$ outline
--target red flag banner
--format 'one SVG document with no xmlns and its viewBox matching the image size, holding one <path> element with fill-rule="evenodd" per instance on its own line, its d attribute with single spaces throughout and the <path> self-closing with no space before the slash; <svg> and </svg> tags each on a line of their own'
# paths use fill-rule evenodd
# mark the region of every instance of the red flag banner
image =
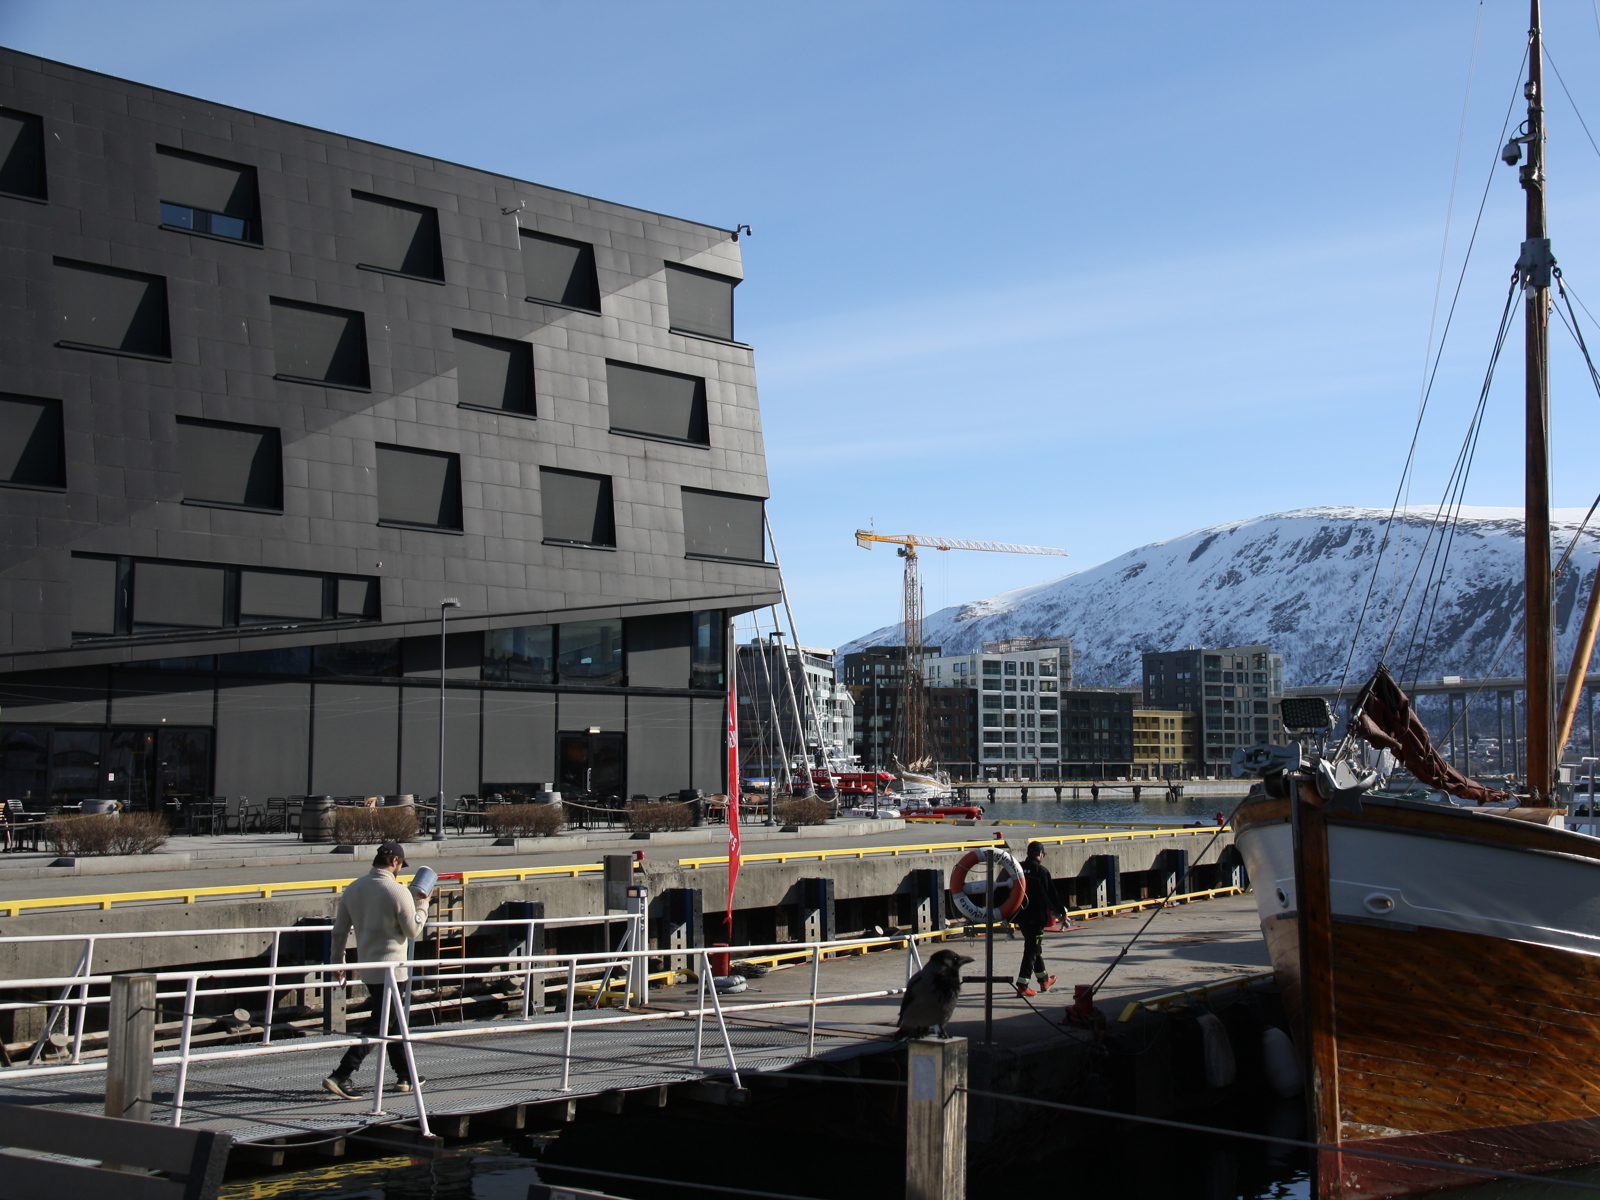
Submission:
<svg viewBox="0 0 1600 1200">
<path fill-rule="evenodd" d="M 727 719 L 727 776 L 729 843 L 726 924 L 731 942 L 734 894 L 741 863 L 740 807 L 741 787 L 739 768 L 738 724 L 736 702 L 736 684 L 730 671 Z"/>
</svg>

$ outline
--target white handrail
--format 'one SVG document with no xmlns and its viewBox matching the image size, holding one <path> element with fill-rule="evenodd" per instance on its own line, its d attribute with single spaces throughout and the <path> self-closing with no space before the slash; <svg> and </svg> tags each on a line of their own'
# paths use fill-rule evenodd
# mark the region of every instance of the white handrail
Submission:
<svg viewBox="0 0 1600 1200">
<path fill-rule="evenodd" d="M 572 1091 L 573 1036 L 579 1022 L 576 993 L 580 973 L 627 971 L 629 999 L 639 978 L 648 978 L 648 959 L 668 956 L 666 950 L 644 947 L 642 935 L 625 949 L 567 954 L 519 953 L 446 959 L 408 959 L 402 962 L 330 963 L 283 967 L 274 959 L 265 970 L 267 981 L 232 987 L 201 988 L 201 981 L 260 980 L 262 967 L 156 972 L 157 983 L 182 983 L 182 991 L 157 992 L 158 999 L 183 996 L 183 1017 L 178 1051 L 153 1056 L 153 1065 L 178 1067 L 172 1098 L 172 1124 L 182 1124 L 191 1064 L 366 1044 L 379 1049 L 373 1115 L 381 1114 L 384 1071 L 389 1043 L 400 1043 L 411 1080 L 419 1080 L 414 1047 L 419 1042 L 463 1040 L 485 1034 L 562 1032 L 561 1091 Z M 815 1052 L 818 1007 L 823 1004 L 892 996 L 904 990 L 897 988 L 821 996 L 820 965 L 828 951 L 915 941 L 914 935 L 798 943 L 771 943 L 720 949 L 717 953 L 743 957 L 765 953 L 804 954 L 811 966 L 809 993 L 802 998 L 723 1006 L 712 980 L 711 950 L 696 950 L 698 993 L 694 1009 L 582 1017 L 585 1028 L 677 1019 L 695 1019 L 694 1067 L 709 1074 L 721 1074 L 702 1062 L 705 1017 L 714 1017 L 734 1087 L 743 1086 L 727 1020 L 747 1011 L 807 1007 L 807 1057 Z M 272 1004 L 281 974 L 287 971 L 301 978 L 293 986 L 308 991 L 342 986 L 345 972 L 380 970 L 385 973 L 377 1035 L 324 1037 L 305 1042 L 273 1043 L 270 1037 Z M 452 979 L 522 978 L 525 987 L 522 1019 L 414 1031 L 401 998 L 396 973 L 403 968 L 410 978 L 429 979 L 426 968 L 450 965 Z M 196 1051 L 191 1042 L 198 998 L 207 995 L 234 995 L 263 991 L 268 992 L 262 1040 L 225 1049 Z M 108 996 L 90 996 L 90 986 L 109 983 L 111 976 L 81 974 L 67 977 L 0 981 L 0 991 L 65 985 L 79 994 L 53 1003 L 76 1008 L 79 1029 L 88 1006 L 109 1003 Z M 558 971 L 566 974 L 565 1010 L 559 1019 L 530 1020 L 527 981 Z M 76 1054 L 70 1064 L 19 1067 L 0 1071 L 0 1080 L 105 1071 L 105 1059 L 85 1062 Z M 411 1089 L 420 1133 L 429 1134 L 429 1126 L 420 1084 Z M 0 1009 L 38 1007 L 37 1002 L 7 1002 Z M 627 920 L 642 925 L 644 906 Z M 500 922 L 530 928 L 530 919 Z"/>
</svg>

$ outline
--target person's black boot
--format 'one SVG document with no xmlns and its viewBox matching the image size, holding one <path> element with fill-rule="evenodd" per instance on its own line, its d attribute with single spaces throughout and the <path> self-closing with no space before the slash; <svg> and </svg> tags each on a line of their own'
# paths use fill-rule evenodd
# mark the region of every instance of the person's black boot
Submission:
<svg viewBox="0 0 1600 1200">
<path fill-rule="evenodd" d="M 325 1078 L 322 1083 L 325 1090 L 342 1099 L 355 1101 L 363 1098 L 363 1093 L 354 1086 L 348 1078 L 343 1078 L 335 1074 Z"/>
</svg>

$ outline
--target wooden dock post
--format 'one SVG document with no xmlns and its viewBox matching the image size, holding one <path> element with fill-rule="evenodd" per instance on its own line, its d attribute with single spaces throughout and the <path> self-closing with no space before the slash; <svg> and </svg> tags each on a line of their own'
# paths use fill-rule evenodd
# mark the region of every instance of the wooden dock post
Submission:
<svg viewBox="0 0 1600 1200">
<path fill-rule="evenodd" d="M 108 1050 L 105 1095 L 105 1116 L 148 1122 L 150 1118 L 156 1000 L 156 978 L 154 974 L 116 975 L 111 979 L 109 1005 Z"/>
<path fill-rule="evenodd" d="M 906 1200 L 965 1200 L 967 1116 L 967 1092 L 968 1040 L 923 1038 L 908 1042 L 908 1092 L 906 1134 Z"/>
</svg>

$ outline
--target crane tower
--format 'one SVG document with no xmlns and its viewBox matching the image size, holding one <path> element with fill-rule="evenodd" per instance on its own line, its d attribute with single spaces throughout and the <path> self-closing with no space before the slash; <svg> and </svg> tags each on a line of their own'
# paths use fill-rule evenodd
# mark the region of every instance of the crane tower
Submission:
<svg viewBox="0 0 1600 1200">
<path fill-rule="evenodd" d="M 919 547 L 943 551 L 964 550 L 1017 554 L 1065 556 L 1068 552 L 1063 549 L 910 534 L 882 534 L 873 530 L 857 529 L 856 536 L 857 545 L 870 550 L 875 543 L 893 544 L 904 561 L 903 598 L 903 638 L 905 654 L 898 719 L 892 732 L 892 751 L 902 770 L 925 770 L 928 752 L 926 699 L 923 680 L 923 598 L 917 551 Z"/>
</svg>

